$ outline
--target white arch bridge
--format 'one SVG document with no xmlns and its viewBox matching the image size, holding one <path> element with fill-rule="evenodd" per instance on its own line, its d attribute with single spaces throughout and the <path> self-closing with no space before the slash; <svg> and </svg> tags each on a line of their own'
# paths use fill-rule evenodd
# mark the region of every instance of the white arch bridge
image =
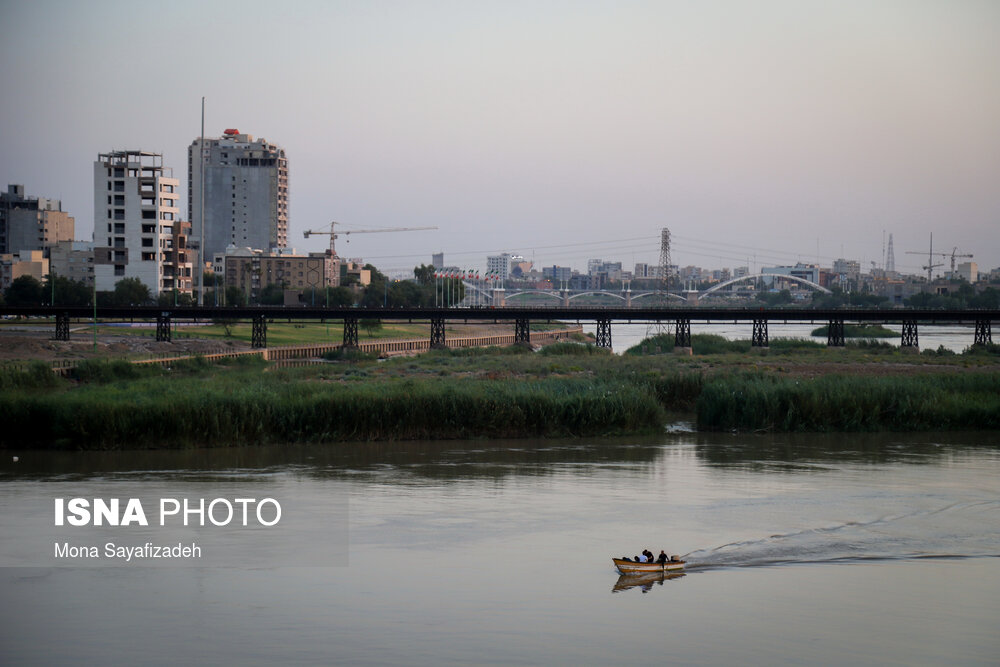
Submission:
<svg viewBox="0 0 1000 667">
<path fill-rule="evenodd" d="M 624 303 L 626 307 L 631 307 L 633 302 L 644 299 L 643 304 L 658 299 L 694 303 L 700 298 L 720 291 L 737 283 L 752 282 L 767 278 L 795 282 L 825 294 L 832 294 L 830 290 L 812 281 L 797 276 L 769 273 L 756 273 L 725 281 L 701 292 L 693 290 L 680 293 L 660 291 L 634 291 L 627 289 L 618 291 L 602 290 L 549 290 L 534 288 L 508 290 L 478 281 L 463 280 L 466 296 L 462 305 L 490 305 L 504 308 L 512 300 L 533 295 L 562 302 L 563 307 L 571 307 L 572 301 L 590 296 L 602 296 L 618 300 Z"/>
</svg>

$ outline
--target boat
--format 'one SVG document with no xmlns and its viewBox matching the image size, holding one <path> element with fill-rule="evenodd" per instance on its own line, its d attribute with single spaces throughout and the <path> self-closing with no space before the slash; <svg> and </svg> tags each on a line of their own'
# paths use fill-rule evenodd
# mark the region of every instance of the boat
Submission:
<svg viewBox="0 0 1000 667">
<path fill-rule="evenodd" d="M 623 558 L 612 558 L 615 566 L 621 574 L 629 574 L 633 575 L 637 574 L 654 573 L 682 570 L 687 562 L 674 557 L 664 563 L 655 562 L 649 562 L 643 563 Z"/>
</svg>

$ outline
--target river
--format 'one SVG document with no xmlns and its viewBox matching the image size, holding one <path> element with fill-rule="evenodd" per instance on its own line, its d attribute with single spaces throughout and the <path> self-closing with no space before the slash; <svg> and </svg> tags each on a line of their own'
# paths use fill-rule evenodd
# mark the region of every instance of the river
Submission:
<svg viewBox="0 0 1000 667">
<path fill-rule="evenodd" d="M 699 434 L 678 423 L 661 436 L 617 439 L 372 443 L 152 452 L 4 452 L 0 468 L 0 664 L 91 664 L 606 665 L 610 664 L 755 665 L 996 665 L 1000 647 L 1000 443 L 996 434 L 756 435 Z M 278 526 L 175 529 L 132 526 L 53 526 L 54 499 L 76 497 L 153 499 L 246 496 L 279 500 L 283 514 Z M 53 558 L 53 534 L 62 541 L 136 543 L 195 539 L 207 546 L 204 560 L 158 567 L 149 563 Z M 683 576 L 660 582 L 619 578 L 609 558 L 636 554 L 644 548 L 686 556 L 690 566 Z"/>
<path fill-rule="evenodd" d="M 937 350 L 941 347 L 959 354 L 974 343 L 974 327 L 970 325 L 920 325 L 918 329 L 918 342 L 920 351 Z M 653 330 L 649 324 L 629 323 L 611 323 L 612 349 L 619 354 L 642 342 Z M 714 322 L 708 323 L 695 320 L 691 325 L 691 334 L 716 334 L 730 340 L 751 340 L 753 331 L 752 323 Z M 798 338 L 826 344 L 826 336 L 812 336 L 811 332 L 824 324 L 770 322 L 768 328 L 769 338 Z M 901 340 L 901 324 L 881 324 L 887 329 L 896 332 L 896 337 L 877 339 L 898 346 Z M 664 322 L 661 329 L 671 335 L 674 331 L 674 322 Z M 595 334 L 597 326 L 593 323 L 582 323 L 585 332 Z"/>
</svg>

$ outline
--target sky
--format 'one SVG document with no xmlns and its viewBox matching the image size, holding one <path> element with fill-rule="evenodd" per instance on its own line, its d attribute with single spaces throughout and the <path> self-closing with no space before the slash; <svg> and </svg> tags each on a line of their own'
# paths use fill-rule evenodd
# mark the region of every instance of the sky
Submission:
<svg viewBox="0 0 1000 667">
<path fill-rule="evenodd" d="M 186 211 L 187 147 L 200 133 L 203 96 L 206 137 L 232 127 L 283 146 L 289 161 L 289 243 L 301 251 L 322 251 L 329 237 L 302 235 L 336 221 L 345 229 L 436 226 L 437 230 L 356 235 L 337 239 L 339 254 L 372 262 L 386 272 L 407 271 L 444 251 L 446 264 L 485 270 L 487 255 L 511 252 L 534 260 L 536 267 L 558 265 L 584 270 L 588 259 L 658 263 L 660 228 L 670 228 L 672 263 L 715 268 L 817 262 L 828 267 L 838 256 L 880 266 L 891 233 L 897 270 L 922 274 L 932 233 L 934 252 L 972 254 L 981 271 L 1000 267 L 1000 4 L 994 0 L 850 0 L 550 1 L 542 0 L 199 2 L 0 0 L 0 184 L 21 183 L 29 195 L 57 198 L 76 220 L 76 238 L 90 240 L 93 227 L 93 164 L 99 153 L 128 148 L 159 152 L 182 184 L 182 211 Z"/>
</svg>

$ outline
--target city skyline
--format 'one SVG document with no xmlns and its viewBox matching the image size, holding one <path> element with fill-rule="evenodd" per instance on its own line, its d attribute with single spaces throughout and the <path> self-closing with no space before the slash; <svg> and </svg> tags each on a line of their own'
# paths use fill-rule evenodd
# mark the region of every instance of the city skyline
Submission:
<svg viewBox="0 0 1000 667">
<path fill-rule="evenodd" d="M 897 270 L 920 274 L 932 232 L 935 253 L 971 253 L 982 271 L 1000 267 L 1000 187 L 1000 44 L 993 37 L 1000 26 L 1000 6 L 970 1 L 938 6 L 899 2 L 829 4 L 773 1 L 746 7 L 723 2 L 682 3 L 294 3 L 279 10 L 262 3 L 175 3 L 166 15 L 154 5 L 98 2 L 83 7 L 52 2 L 0 4 L 5 25 L 34 25 L 38 31 L 12 30 L 2 44 L 5 96 L 0 180 L 23 185 L 28 194 L 61 200 L 81 240 L 92 237 L 93 156 L 111 149 L 158 151 L 181 184 L 181 210 L 188 202 L 186 151 L 199 132 L 201 96 L 206 97 L 206 137 L 234 127 L 285 148 L 291 165 L 288 244 L 304 252 L 324 250 L 326 238 L 303 239 L 302 233 L 336 221 L 357 228 L 437 225 L 438 231 L 345 238 L 340 254 L 362 257 L 388 270 L 429 263 L 431 252 L 443 251 L 448 264 L 485 268 L 486 256 L 511 251 L 546 265 L 582 267 L 588 258 L 657 263 L 659 229 L 672 229 L 674 264 L 712 268 L 858 260 L 864 270 L 882 262 L 884 238 L 893 233 Z M 165 45 L 153 58 L 131 53 L 133 41 L 105 38 L 137 31 L 141 25 L 144 43 Z M 249 48 L 258 33 L 272 36 L 267 48 Z"/>
</svg>

